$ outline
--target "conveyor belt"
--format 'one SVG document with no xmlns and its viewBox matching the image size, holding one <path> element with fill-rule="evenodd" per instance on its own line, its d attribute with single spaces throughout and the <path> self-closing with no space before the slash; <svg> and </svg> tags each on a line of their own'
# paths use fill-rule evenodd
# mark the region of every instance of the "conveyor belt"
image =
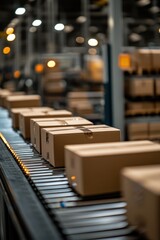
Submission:
<svg viewBox="0 0 160 240">
<path fill-rule="evenodd" d="M 29 142 L 24 141 L 20 134 L 12 129 L 10 120 L 7 115 L 7 111 L 0 109 L 0 131 L 3 135 L 0 142 L 1 153 L 0 158 L 2 181 L 6 188 L 12 202 L 23 223 L 26 232 L 30 235 L 30 239 L 50 239 L 89 240 L 94 239 L 98 240 L 102 239 L 113 240 L 135 240 L 142 239 L 138 235 L 133 226 L 129 226 L 126 216 L 126 204 L 123 199 L 116 195 L 109 196 L 109 195 L 85 198 L 78 195 L 70 188 L 63 168 L 54 168 L 38 154 Z"/>
</svg>

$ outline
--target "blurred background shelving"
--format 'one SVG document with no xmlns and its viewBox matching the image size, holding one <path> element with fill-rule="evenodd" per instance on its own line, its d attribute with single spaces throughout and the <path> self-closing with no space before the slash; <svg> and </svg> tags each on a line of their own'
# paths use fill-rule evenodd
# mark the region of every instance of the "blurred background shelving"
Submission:
<svg viewBox="0 0 160 240">
<path fill-rule="evenodd" d="M 119 1 L 97 0 L 76 0 L 76 5 L 74 0 L 48 0 L 44 1 L 40 0 L 6 1 L 2 0 L 0 4 L 0 87 L 15 91 L 24 91 L 28 93 L 37 93 L 41 94 L 44 105 L 48 105 L 58 109 L 65 107 L 77 114 L 85 117 L 98 123 L 105 123 L 110 124 L 121 129 L 123 139 L 130 139 L 127 132 L 128 126 L 131 122 L 139 122 L 140 118 L 150 122 L 154 121 L 159 122 L 160 86 L 160 67 L 159 63 L 160 57 L 160 2 L 157 0 L 141 0 L 131 1 L 123 0 Z M 15 11 L 20 7 L 24 7 L 24 13 L 18 16 Z M 16 35 L 14 41 L 8 41 L 7 38 L 12 32 Z M 77 94 L 82 93 L 82 96 Z"/>
</svg>

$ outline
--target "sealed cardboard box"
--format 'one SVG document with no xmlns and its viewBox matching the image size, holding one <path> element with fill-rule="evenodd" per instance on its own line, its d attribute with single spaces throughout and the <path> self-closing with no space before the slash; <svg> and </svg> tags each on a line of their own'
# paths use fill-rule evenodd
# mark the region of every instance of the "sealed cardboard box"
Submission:
<svg viewBox="0 0 160 240">
<path fill-rule="evenodd" d="M 134 78 L 136 79 L 127 79 L 125 83 L 126 83 L 126 89 L 125 87 L 126 95 L 128 95 L 133 97 L 144 96 L 153 96 L 154 94 L 154 83 L 153 78 L 136 78 L 138 79 Z"/>
<path fill-rule="evenodd" d="M 47 113 L 46 112 L 52 111 L 55 109 L 48 107 L 37 107 L 33 108 L 12 108 L 11 111 L 12 124 L 13 128 L 19 129 L 19 114 L 23 112 L 43 112 Z"/>
<path fill-rule="evenodd" d="M 151 165 L 149 166 L 136 167 L 128 168 L 123 168 L 121 175 L 123 196 L 127 203 L 127 214 L 129 223 L 137 227 L 139 231 L 145 235 L 147 239 L 154 240 L 160 240 L 160 233 L 159 229 L 160 223 L 160 216 L 159 212 L 160 206 L 160 165 Z"/>
<path fill-rule="evenodd" d="M 160 113 L 160 102 L 155 102 L 155 109 L 156 113 Z"/>
<path fill-rule="evenodd" d="M 8 97 L 15 96 L 26 96 L 25 93 L 26 92 L 21 91 L 17 91 L 15 92 L 10 92 L 10 94 L 9 95 L 4 97 L 3 100 L 3 105 L 6 109 L 8 107 L 7 103 L 8 105 Z"/>
<path fill-rule="evenodd" d="M 64 127 L 73 126 L 81 126 L 90 125 L 94 124 L 86 119 L 79 117 L 72 117 L 68 118 L 66 117 L 64 118 L 54 118 L 53 120 L 49 121 L 35 121 L 35 124 L 32 124 L 33 128 L 33 131 L 31 128 L 31 133 L 33 137 L 31 137 L 31 141 L 34 146 L 39 153 L 41 153 L 41 129 L 44 128 L 48 128 L 48 130 L 53 130 L 50 128 L 61 127 L 66 126 Z"/>
<path fill-rule="evenodd" d="M 21 95 L 17 96 L 8 96 L 6 100 L 7 107 L 10 111 L 11 108 L 15 108 L 32 107 L 40 107 L 41 105 L 41 97 L 38 95 Z"/>
<path fill-rule="evenodd" d="M 8 90 L 4 89 L 0 89 L 0 106 L 3 107 L 4 107 L 4 98 L 10 95 L 12 93 Z"/>
<path fill-rule="evenodd" d="M 156 140 L 160 139 L 160 122 L 151 122 L 149 126 L 149 139 L 152 140 Z"/>
<path fill-rule="evenodd" d="M 142 73 L 144 71 L 150 72 L 152 69 L 152 59 L 151 50 L 149 49 L 138 49 L 137 51 L 137 55 L 138 65 L 139 73 Z"/>
<path fill-rule="evenodd" d="M 109 142 L 113 142 L 120 141 L 120 130 L 106 125 L 90 125 L 92 126 L 87 125 L 89 126 L 71 127 L 61 127 L 53 129 L 49 131 L 46 130 L 48 129 L 41 129 L 41 139 L 42 153 L 42 157 L 47 160 L 55 167 L 63 167 L 64 165 L 64 146 L 68 144 L 78 144 L 83 143 L 81 144 L 90 143 Z"/>
<path fill-rule="evenodd" d="M 3 88 L 0 92 L 0 106 L 1 106 L 6 108 L 7 107 L 7 103 L 6 99 L 10 96 L 24 95 L 26 93 L 19 91 L 14 92 L 4 89 Z"/>
<path fill-rule="evenodd" d="M 125 107 L 126 109 L 125 114 L 126 112 L 126 116 L 133 115 L 133 116 L 135 115 L 139 115 L 150 114 L 155 113 L 155 107 L 154 102 L 150 102 L 142 101 L 144 102 L 140 101 L 142 102 L 127 102 Z"/>
<path fill-rule="evenodd" d="M 118 192 L 121 190 L 120 183 L 120 173 L 123 168 L 129 166 L 149 165 L 154 164 L 160 164 L 160 145 L 152 142 L 147 141 L 146 145 L 142 140 L 142 144 L 140 143 L 141 141 L 135 141 L 131 144 L 127 142 L 120 143 L 118 148 L 118 143 L 106 143 L 101 146 L 97 144 L 90 144 L 95 147 L 89 147 L 85 149 L 80 148 L 80 149 L 73 150 L 72 145 L 65 146 L 65 160 L 66 172 L 70 185 L 80 194 L 84 196 Z"/>
<path fill-rule="evenodd" d="M 127 125 L 127 130 L 128 140 L 142 140 L 149 139 L 149 123 L 145 122 L 143 123 L 131 123 Z"/>
<path fill-rule="evenodd" d="M 151 50 L 152 58 L 152 70 L 157 71 L 157 73 L 160 69 L 160 64 L 159 66 L 160 58 L 160 49 L 151 49 L 150 52 Z"/>
<path fill-rule="evenodd" d="M 51 118 L 61 117 L 68 117 L 72 115 L 72 113 L 66 110 L 52 110 L 54 111 L 44 112 L 26 112 L 19 114 L 19 126 L 21 133 L 22 134 L 24 138 L 29 139 L 30 137 L 30 119 L 33 118 L 50 118 L 52 121 L 53 119 Z"/>
<path fill-rule="evenodd" d="M 157 96 L 160 96 L 160 79 L 158 78 L 156 78 L 155 81 L 155 91 L 157 92 L 155 92 Z"/>
</svg>

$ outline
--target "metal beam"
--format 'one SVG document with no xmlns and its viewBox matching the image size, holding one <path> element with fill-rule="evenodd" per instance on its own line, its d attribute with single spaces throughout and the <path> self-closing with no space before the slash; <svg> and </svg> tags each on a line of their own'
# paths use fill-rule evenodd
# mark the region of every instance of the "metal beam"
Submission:
<svg viewBox="0 0 160 240">
<path fill-rule="evenodd" d="M 122 50 L 122 46 L 123 44 L 122 42 L 123 38 L 122 23 L 123 19 L 122 12 L 122 1 L 120 0 L 111 0 L 109 3 L 109 38 L 111 46 L 111 57 L 112 87 L 111 91 L 112 95 L 112 108 L 113 126 L 119 128 L 121 131 L 122 140 L 124 137 L 124 88 L 122 72 L 119 68 L 118 65 L 118 57 Z"/>
</svg>

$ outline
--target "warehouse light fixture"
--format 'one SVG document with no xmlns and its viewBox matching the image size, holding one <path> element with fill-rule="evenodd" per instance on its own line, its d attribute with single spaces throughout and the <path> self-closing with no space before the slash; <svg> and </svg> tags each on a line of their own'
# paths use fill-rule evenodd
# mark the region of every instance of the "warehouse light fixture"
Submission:
<svg viewBox="0 0 160 240">
<path fill-rule="evenodd" d="M 6 34 L 8 35 L 13 33 L 14 32 L 14 28 L 10 27 L 9 26 L 6 30 Z"/>
<path fill-rule="evenodd" d="M 4 47 L 3 50 L 3 54 L 7 55 L 8 54 L 9 54 L 11 50 L 10 47 Z"/>
<path fill-rule="evenodd" d="M 37 28 L 33 26 L 29 28 L 29 32 L 33 32 L 32 33 L 37 31 Z"/>
<path fill-rule="evenodd" d="M 137 3 L 137 5 L 142 7 L 150 4 L 152 2 L 149 0 L 139 0 Z"/>
<path fill-rule="evenodd" d="M 58 31 L 62 31 L 64 28 L 64 24 L 60 23 L 57 23 L 54 27 L 54 29 Z"/>
<path fill-rule="evenodd" d="M 153 6 L 150 8 L 150 12 L 154 14 L 155 14 L 160 12 L 160 8 L 157 6 Z"/>
<path fill-rule="evenodd" d="M 14 41 L 16 37 L 15 34 L 9 34 L 7 37 L 7 41 Z"/>
<path fill-rule="evenodd" d="M 97 54 L 97 50 L 94 48 L 89 48 L 88 53 L 91 55 L 96 55 Z"/>
<path fill-rule="evenodd" d="M 84 16 L 79 16 L 76 20 L 77 23 L 82 23 L 86 22 L 87 18 Z"/>
<path fill-rule="evenodd" d="M 40 73 L 42 73 L 44 69 L 44 68 L 43 64 L 39 63 L 35 65 L 35 72 Z"/>
<path fill-rule="evenodd" d="M 75 28 L 71 25 L 67 25 L 64 27 L 64 31 L 67 33 L 72 32 L 74 29 Z"/>
<path fill-rule="evenodd" d="M 32 26 L 36 27 L 41 25 L 42 23 L 43 22 L 39 19 L 37 19 L 32 22 Z"/>
<path fill-rule="evenodd" d="M 88 44 L 91 46 L 93 46 L 93 47 L 98 45 L 98 41 L 94 38 L 92 38 L 88 40 Z"/>
<path fill-rule="evenodd" d="M 21 72 L 19 70 L 15 70 L 13 74 L 14 78 L 16 78 L 16 79 L 20 77 L 21 76 Z"/>
<path fill-rule="evenodd" d="M 83 44 L 85 40 L 84 37 L 80 36 L 76 37 L 76 42 L 80 44 Z"/>
<path fill-rule="evenodd" d="M 19 7 L 21 8 L 17 8 L 15 12 L 16 15 L 23 15 L 26 11 L 27 10 L 23 7 Z"/>
<path fill-rule="evenodd" d="M 131 33 L 129 36 L 130 41 L 135 42 L 141 41 L 142 39 L 141 35 L 140 35 L 136 33 Z"/>
<path fill-rule="evenodd" d="M 47 66 L 50 68 L 52 68 L 56 66 L 56 62 L 54 60 L 50 60 L 47 62 Z"/>
</svg>

